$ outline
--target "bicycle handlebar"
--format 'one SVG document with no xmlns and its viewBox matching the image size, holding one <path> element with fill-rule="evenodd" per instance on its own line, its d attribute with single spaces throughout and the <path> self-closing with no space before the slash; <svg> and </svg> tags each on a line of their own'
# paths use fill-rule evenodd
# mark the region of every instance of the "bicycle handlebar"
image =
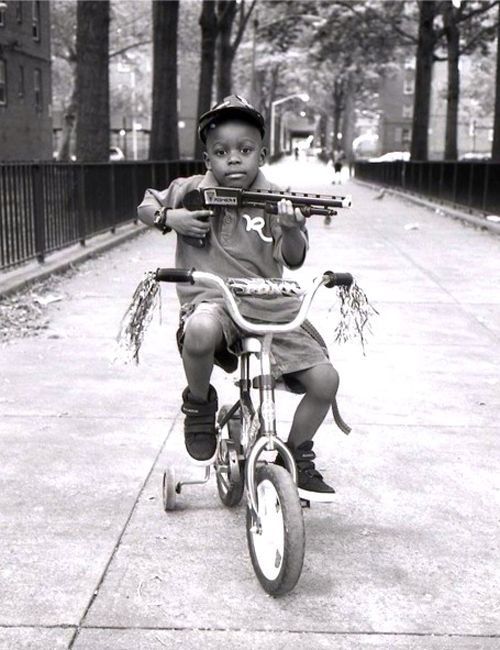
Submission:
<svg viewBox="0 0 500 650">
<path fill-rule="evenodd" d="M 185 269 L 169 268 L 158 268 L 155 273 L 155 279 L 159 282 L 181 283 L 188 282 L 192 284 L 194 283 L 193 274 L 194 269 L 189 270 Z"/>
<path fill-rule="evenodd" d="M 354 277 L 349 273 L 335 273 L 331 271 L 327 271 L 315 279 L 310 287 L 304 292 L 299 310 L 293 320 L 287 323 L 257 323 L 247 320 L 241 313 L 229 284 L 222 278 L 217 275 L 192 269 L 158 268 L 155 273 L 155 279 L 159 282 L 188 282 L 193 284 L 200 281 L 210 284 L 219 288 L 225 301 L 231 316 L 236 324 L 243 329 L 251 333 L 260 334 L 286 332 L 294 330 L 304 322 L 315 294 L 321 285 L 330 288 L 337 286 L 351 286 Z M 262 288 L 262 278 L 255 278 L 256 289 L 253 294 L 249 291 L 245 295 L 263 295 Z M 287 291 L 286 280 L 283 284 L 282 295 L 291 295 Z M 252 279 L 247 279 L 247 288 L 252 286 Z M 268 295 L 276 294 L 276 292 L 269 292 Z M 283 282 L 280 278 L 279 282 Z"/>
</svg>

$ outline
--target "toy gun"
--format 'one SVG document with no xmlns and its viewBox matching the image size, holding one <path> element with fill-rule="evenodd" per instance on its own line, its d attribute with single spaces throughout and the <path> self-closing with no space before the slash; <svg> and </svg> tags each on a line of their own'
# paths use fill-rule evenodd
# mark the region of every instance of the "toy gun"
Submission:
<svg viewBox="0 0 500 650">
<path fill-rule="evenodd" d="M 291 200 L 294 208 L 299 208 L 305 217 L 309 217 L 313 215 L 326 216 L 332 216 L 337 214 L 336 208 L 346 208 L 351 206 L 351 196 L 333 196 L 310 193 L 288 192 L 256 190 L 244 190 L 240 188 L 216 187 L 212 188 L 198 188 L 187 193 L 183 201 L 183 207 L 191 211 L 218 208 L 239 208 L 243 207 L 263 209 L 267 214 L 278 214 L 277 203 L 283 199 Z M 201 248 L 205 246 L 206 238 L 184 237 L 183 238 L 186 243 Z"/>
</svg>

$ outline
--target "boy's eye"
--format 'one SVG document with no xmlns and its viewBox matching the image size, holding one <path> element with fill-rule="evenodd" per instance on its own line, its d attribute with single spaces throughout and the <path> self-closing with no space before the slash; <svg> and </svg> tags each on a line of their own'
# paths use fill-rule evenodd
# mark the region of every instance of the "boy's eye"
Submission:
<svg viewBox="0 0 500 650">
<path fill-rule="evenodd" d="M 224 155 L 225 151 L 222 149 L 218 149 L 214 151 L 214 154 L 219 157 Z"/>
<path fill-rule="evenodd" d="M 241 150 L 243 152 L 241 153 L 247 154 L 251 153 L 253 150 L 254 149 L 250 146 L 243 146 Z"/>
</svg>

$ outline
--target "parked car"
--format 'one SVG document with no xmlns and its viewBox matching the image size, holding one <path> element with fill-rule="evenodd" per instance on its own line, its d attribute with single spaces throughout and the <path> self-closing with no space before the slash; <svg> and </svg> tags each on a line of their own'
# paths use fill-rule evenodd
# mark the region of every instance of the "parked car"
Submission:
<svg viewBox="0 0 500 650">
<path fill-rule="evenodd" d="M 380 156 L 369 159 L 369 162 L 389 162 L 401 160 L 406 161 L 410 160 L 410 152 L 404 151 L 394 151 L 392 152 L 388 152 Z"/>
<path fill-rule="evenodd" d="M 125 156 L 122 150 L 118 147 L 112 146 L 109 150 L 109 161 L 118 161 L 125 160 Z M 58 153 L 56 150 L 53 154 L 53 160 L 58 161 Z M 76 157 L 74 154 L 69 157 L 72 162 L 76 161 Z"/>
<path fill-rule="evenodd" d="M 110 147 L 110 151 L 109 160 L 112 161 L 118 161 L 125 160 L 125 156 L 122 150 L 118 147 L 112 146 L 114 147 Z"/>
<path fill-rule="evenodd" d="M 463 154 L 459 157 L 459 160 L 463 161 L 480 160 L 487 160 L 491 159 L 491 155 L 490 153 L 468 152 Z"/>
</svg>

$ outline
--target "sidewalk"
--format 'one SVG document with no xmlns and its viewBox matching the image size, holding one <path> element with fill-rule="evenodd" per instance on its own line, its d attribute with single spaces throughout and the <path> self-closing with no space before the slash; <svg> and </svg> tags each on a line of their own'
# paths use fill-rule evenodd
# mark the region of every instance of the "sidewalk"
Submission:
<svg viewBox="0 0 500 650">
<path fill-rule="evenodd" d="M 113 364 L 114 342 L 121 316 L 145 271 L 173 263 L 174 238 L 149 231 L 85 263 L 59 287 L 65 299 L 50 306 L 50 326 L 41 337 L 13 341 L 0 349 L 0 557 L 0 649 L 148 650 L 155 648 L 329 648 L 491 649 L 499 647 L 498 474 L 500 391 L 500 242 L 498 236 L 467 227 L 391 195 L 376 200 L 377 191 L 354 183 L 342 187 L 329 185 L 329 169 L 316 164 L 287 161 L 269 170 L 280 181 L 289 179 L 294 188 L 353 194 L 353 208 L 340 212 L 328 229 L 319 218 L 309 220 L 311 247 L 307 263 L 294 277 L 308 279 L 327 269 L 352 272 L 379 312 L 364 356 L 358 342 L 338 346 L 332 341 L 337 311 L 334 292 L 322 291 L 313 307 L 312 318 L 327 341 L 341 377 L 339 408 L 354 431 L 346 437 L 328 420 L 316 436 L 320 468 L 337 490 L 337 502 L 304 511 L 307 538 L 304 571 L 294 593 L 280 600 L 266 596 L 253 574 L 245 539 L 245 509 L 227 510 L 218 501 L 215 484 L 183 490 L 177 511 L 166 515 L 161 508 L 161 475 L 166 464 L 174 465 L 178 476 L 195 475 L 183 448 L 180 397 L 185 382 L 174 340 L 178 307 L 173 286 L 162 286 L 162 324 L 156 316 L 145 339 L 139 367 Z M 278 393 L 278 426 L 285 436 L 297 398 Z M 234 397 L 233 377 L 214 373 L 221 404 Z"/>
</svg>

